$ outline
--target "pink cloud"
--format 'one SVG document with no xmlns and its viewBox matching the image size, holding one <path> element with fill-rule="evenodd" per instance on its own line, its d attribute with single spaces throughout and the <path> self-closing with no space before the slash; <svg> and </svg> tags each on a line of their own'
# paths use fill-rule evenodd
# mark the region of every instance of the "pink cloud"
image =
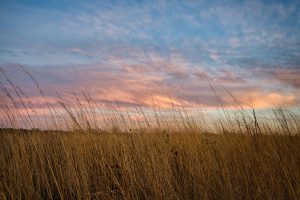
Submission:
<svg viewBox="0 0 300 200">
<path fill-rule="evenodd" d="M 300 88 L 300 68 L 293 68 L 291 69 L 278 69 L 274 71 L 274 77 L 281 82 L 291 85 L 296 88 Z"/>
<path fill-rule="evenodd" d="M 233 100 L 228 94 L 226 90 L 230 92 L 245 106 L 249 105 L 249 99 L 251 99 L 254 106 L 260 108 L 273 106 L 276 104 L 291 105 L 299 102 L 299 93 L 290 92 L 280 88 L 274 89 L 268 88 L 268 85 L 275 83 L 278 79 L 283 85 L 287 83 L 299 88 L 298 78 L 299 74 L 297 69 L 289 70 L 278 70 L 270 76 L 268 72 L 261 72 L 262 76 L 258 79 L 254 79 L 246 76 L 230 68 L 210 69 L 202 67 L 194 71 L 191 71 L 191 63 L 187 62 L 182 56 L 176 55 L 166 58 L 155 54 L 143 56 L 142 61 L 134 61 L 129 58 L 115 57 L 111 57 L 103 63 L 94 65 L 79 65 L 70 67 L 42 69 L 34 68 L 29 69 L 38 81 L 46 96 L 46 103 L 31 80 L 16 67 L 5 68 L 9 75 L 14 78 L 16 85 L 20 86 L 26 95 L 26 105 L 30 103 L 35 108 L 35 112 L 43 113 L 47 112 L 47 104 L 54 108 L 59 111 L 61 108 L 58 102 L 57 91 L 62 98 L 67 104 L 72 105 L 76 104 L 73 91 L 78 95 L 83 103 L 85 101 L 81 91 L 88 91 L 100 108 L 105 108 L 107 101 L 117 104 L 121 107 L 133 107 L 136 105 L 147 107 L 153 106 L 153 102 L 158 105 L 164 108 L 172 108 L 172 103 L 178 106 L 195 107 L 199 104 L 204 107 L 214 107 L 218 106 L 217 100 L 207 81 L 207 77 L 210 80 L 219 96 L 225 106 L 232 106 Z M 10 87 L 2 77 L 1 81 L 5 83 L 7 88 Z M 18 75 L 12 74 L 16 70 L 18 71 Z M 20 101 L 16 99 L 17 104 L 20 105 Z M 13 93 L 11 88 L 8 90 Z"/>
</svg>

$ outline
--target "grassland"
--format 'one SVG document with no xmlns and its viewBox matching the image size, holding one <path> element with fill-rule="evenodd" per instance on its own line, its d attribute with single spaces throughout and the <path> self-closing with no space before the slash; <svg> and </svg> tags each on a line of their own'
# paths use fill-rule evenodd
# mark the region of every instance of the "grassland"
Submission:
<svg viewBox="0 0 300 200">
<path fill-rule="evenodd" d="M 46 103 L 51 118 L 43 121 L 56 130 L 46 130 L 34 129 L 33 113 L 27 103 L 26 96 L 8 79 L 10 85 L 14 94 L 7 89 L 0 95 L 1 109 L 1 124 L 11 128 L 0 128 L 0 199 L 164 199 L 300 199 L 300 121 L 296 114 L 279 106 L 273 112 L 272 121 L 259 121 L 255 109 L 246 110 L 233 96 L 233 100 L 238 108 L 232 116 L 225 107 L 220 108 L 220 115 L 214 120 L 206 120 L 205 113 L 198 117 L 193 117 L 187 112 L 174 106 L 167 117 L 155 106 L 152 119 L 140 108 L 136 108 L 139 117 L 138 121 L 132 119 L 128 113 L 120 112 L 107 102 L 108 109 L 113 112 L 99 116 L 98 109 L 88 94 L 83 93 L 85 103 L 75 95 L 75 105 L 70 106 L 59 97 L 57 101 L 65 112 L 64 117 L 57 118 L 54 114 L 56 110 L 47 103 L 47 99 L 37 83 L 35 83 Z M 64 130 L 57 128 L 59 122 L 66 125 Z M 32 130 L 19 128 L 27 124 Z"/>
<path fill-rule="evenodd" d="M 218 134 L 200 134 L 196 132 L 177 132 L 157 131 L 145 134 L 141 132 L 129 134 L 120 133 L 70 132 L 41 132 L 37 131 L 21 132 L 17 130 L 2 130 L 0 137 L 1 144 L 0 159 L 0 186 L 1 198 L 6 199 L 295 199 L 299 198 L 300 158 L 300 135 L 256 135 Z"/>
</svg>

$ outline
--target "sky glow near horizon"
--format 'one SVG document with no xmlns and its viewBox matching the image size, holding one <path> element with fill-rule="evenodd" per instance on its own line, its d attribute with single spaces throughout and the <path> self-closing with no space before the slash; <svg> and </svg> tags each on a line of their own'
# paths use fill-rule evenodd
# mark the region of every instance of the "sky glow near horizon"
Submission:
<svg viewBox="0 0 300 200">
<path fill-rule="evenodd" d="M 1 68 L 12 81 L 25 92 L 31 103 L 41 109 L 46 109 L 43 99 L 33 82 L 19 66 L 25 67 L 35 78 L 45 92 L 47 99 L 52 106 L 57 106 L 57 90 L 65 100 L 74 100 L 73 91 L 78 94 L 87 90 L 95 100 L 101 104 L 108 100 L 124 107 L 138 105 L 147 107 L 156 104 L 164 108 L 170 108 L 172 98 L 173 104 L 189 107 L 200 105 L 205 108 L 214 108 L 219 104 L 207 81 L 209 79 L 216 90 L 223 104 L 231 107 L 234 102 L 228 91 L 238 99 L 242 105 L 252 105 L 258 108 L 268 108 L 278 104 L 293 106 L 300 106 L 300 1 L 294 1 L 214 1 L 210 0 L 198 1 L 41 1 L 11 1 L 2 0 L 0 5 L 0 60 Z M 4 88 L 11 90 L 6 78 L 1 74 L 1 92 L 4 93 Z"/>
</svg>

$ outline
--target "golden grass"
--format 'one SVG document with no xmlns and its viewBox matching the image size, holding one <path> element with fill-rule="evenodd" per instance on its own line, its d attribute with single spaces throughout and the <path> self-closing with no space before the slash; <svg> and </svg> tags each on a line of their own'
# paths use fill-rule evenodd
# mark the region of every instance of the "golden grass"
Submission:
<svg viewBox="0 0 300 200">
<path fill-rule="evenodd" d="M 13 90 L 4 87 L 4 95 L 0 94 L 1 112 L 1 123 L 14 128 L 10 129 L 0 129 L 0 199 L 189 199 L 300 199 L 300 120 L 295 114 L 281 107 L 274 110 L 272 121 L 259 121 L 255 110 L 245 110 L 233 95 L 233 100 L 240 109 L 231 113 L 222 106 L 221 114 L 213 121 L 207 120 L 205 114 L 201 114 L 195 118 L 185 109 L 174 107 L 167 116 L 156 107 L 151 118 L 139 107 L 135 108 L 141 120 L 135 122 L 128 113 L 120 112 L 107 101 L 107 106 L 112 111 L 108 114 L 101 114 L 88 93 L 83 93 L 85 104 L 75 95 L 76 106 L 66 104 L 60 96 L 57 101 L 65 111 L 66 116 L 58 118 L 54 116 L 55 110 L 47 103 L 47 99 L 38 84 L 30 74 L 25 70 L 33 80 L 46 103 L 51 118 L 42 122 L 57 130 L 50 131 L 17 129 L 25 125 L 34 129 L 33 115 L 26 101 L 25 94 L 19 90 L 4 72 L 0 70 Z M 58 130 L 58 123 L 66 124 L 67 131 Z M 219 98 L 211 83 L 209 83 L 217 98 Z M 14 96 L 9 91 L 15 92 Z M 105 132 L 101 127 L 106 127 Z"/>
<path fill-rule="evenodd" d="M 3 199 L 295 199 L 299 198 L 300 158 L 300 136 L 258 135 L 254 141 L 254 136 L 232 134 L 220 135 L 189 133 L 156 132 L 144 134 L 140 133 L 127 134 L 117 133 L 61 132 L 46 133 L 40 132 L 7 132 L 3 131 L 0 136 L 1 145 L 0 158 L 0 192 Z"/>
</svg>

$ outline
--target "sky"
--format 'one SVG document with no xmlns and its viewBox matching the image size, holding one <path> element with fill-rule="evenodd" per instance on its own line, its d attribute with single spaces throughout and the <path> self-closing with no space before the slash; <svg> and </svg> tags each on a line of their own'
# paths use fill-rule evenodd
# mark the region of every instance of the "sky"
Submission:
<svg viewBox="0 0 300 200">
<path fill-rule="evenodd" d="M 41 95 L 34 82 L 23 69 L 24 68 L 30 72 L 46 95 L 47 99 L 53 106 L 57 105 L 57 92 L 65 99 L 70 100 L 74 99 L 74 93 L 79 94 L 86 90 L 100 104 L 108 100 L 124 107 L 138 105 L 146 107 L 156 104 L 164 108 L 170 107 L 172 103 L 179 106 L 194 107 L 198 105 L 209 108 L 214 108 L 220 103 L 226 106 L 233 106 L 234 101 L 232 95 L 244 106 L 252 105 L 257 108 L 268 108 L 275 105 L 300 106 L 300 1 L 295 0 L 277 1 L 264 0 L 240 1 L 189 0 L 185 1 L 112 1 L 88 1 L 64 0 L 56 1 L 42 0 L 0 0 L 0 65 L 1 69 L 0 78 L 1 94 L 12 90 L 7 77 L 22 91 L 31 103 L 42 109 L 46 106 Z M 220 100 L 219 103 L 209 84 L 213 86 Z"/>
</svg>

